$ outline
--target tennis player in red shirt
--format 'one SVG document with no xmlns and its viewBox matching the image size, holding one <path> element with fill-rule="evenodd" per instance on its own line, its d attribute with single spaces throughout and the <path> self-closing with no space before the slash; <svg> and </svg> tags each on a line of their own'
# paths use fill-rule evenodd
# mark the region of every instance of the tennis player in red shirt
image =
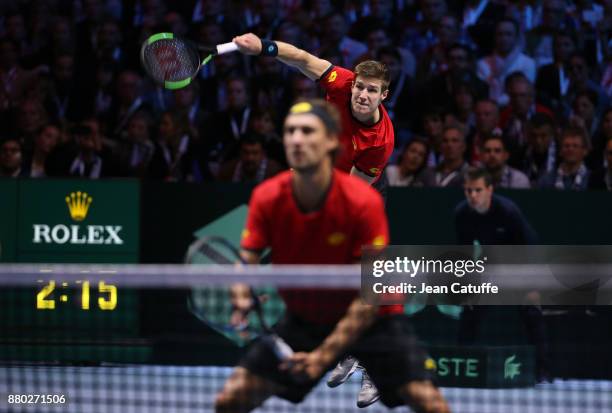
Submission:
<svg viewBox="0 0 612 413">
<path fill-rule="evenodd" d="M 357 65 L 354 72 L 338 66 L 287 43 L 262 39 L 251 33 L 233 38 L 242 54 L 274 56 L 282 62 L 299 70 L 310 79 L 318 82 L 327 92 L 326 99 L 335 105 L 341 115 L 342 129 L 340 136 L 340 149 L 336 161 L 336 167 L 344 171 L 361 178 L 376 188 L 384 195 L 384 181 L 383 172 L 393 151 L 394 143 L 394 132 L 392 123 L 382 103 L 387 96 L 390 79 L 386 66 L 378 61 L 365 61 Z"/>
<path fill-rule="evenodd" d="M 418 343 L 404 314 L 385 315 L 376 307 L 364 304 L 354 290 L 328 291 L 329 297 L 321 296 L 320 291 L 302 291 L 280 290 L 287 307 L 286 317 L 273 328 L 296 352 L 288 362 L 280 363 L 272 350 L 262 341 L 253 343 L 217 397 L 215 407 L 217 412 L 249 412 L 262 404 L 272 395 L 299 403 L 334 364 L 346 354 L 354 354 L 364 363 L 380 390 L 382 402 L 389 406 L 408 405 L 418 412 L 448 412 L 448 408 L 438 389 L 429 380 L 431 372 L 426 368 L 426 354 Z M 358 261 L 363 245 L 385 246 L 388 241 L 388 226 L 381 196 L 362 181 L 333 168 L 333 154 L 339 147 L 338 135 L 340 128 L 337 111 L 321 99 L 296 103 L 285 120 L 283 139 L 288 162 L 292 169 L 262 183 L 253 192 L 241 246 L 241 255 L 248 263 L 258 263 L 264 247 L 272 247 L 272 263 L 345 264 Z M 232 291 L 234 305 L 240 306 L 249 298 L 248 287 L 236 286 Z M 238 310 L 246 311 L 247 306 Z"/>
</svg>

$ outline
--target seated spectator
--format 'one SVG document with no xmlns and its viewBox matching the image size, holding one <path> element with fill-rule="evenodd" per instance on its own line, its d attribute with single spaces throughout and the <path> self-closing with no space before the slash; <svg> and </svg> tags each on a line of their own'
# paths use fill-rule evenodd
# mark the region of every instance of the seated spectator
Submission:
<svg viewBox="0 0 612 413">
<path fill-rule="evenodd" d="M 521 52 L 518 39 L 519 37 L 518 26 L 515 20 L 505 18 L 497 24 L 495 35 L 495 47 L 493 53 L 479 60 L 477 72 L 479 77 L 489 85 L 489 89 L 490 97 L 495 100 L 501 105 L 505 105 L 508 101 L 508 97 L 504 92 L 504 82 L 507 76 L 512 73 L 517 71 L 523 73 L 530 82 L 535 82 L 536 69 L 535 62 L 528 56 Z"/>
<path fill-rule="evenodd" d="M 475 125 L 474 106 L 477 99 L 477 94 L 468 80 L 468 82 L 461 82 L 453 88 L 454 92 L 452 98 L 452 109 L 446 120 L 448 122 L 457 122 L 463 129 L 469 133 L 474 129 Z"/>
<path fill-rule="evenodd" d="M 567 109 L 564 104 L 563 98 L 568 92 L 570 81 L 568 64 L 570 56 L 576 51 L 576 40 L 574 36 L 566 31 L 559 31 L 555 33 L 553 41 L 553 62 L 540 67 L 538 71 L 535 85 L 539 98 L 550 103 L 552 108 L 563 113 L 567 114 Z"/>
<path fill-rule="evenodd" d="M 199 182 L 212 179 L 207 167 L 200 163 L 193 138 L 188 133 L 189 129 L 187 120 L 180 117 L 176 111 L 167 111 L 162 114 L 158 129 L 158 137 L 155 143 L 155 150 L 148 169 L 148 177 L 155 180 L 160 180 L 168 182 Z"/>
<path fill-rule="evenodd" d="M 221 167 L 218 179 L 223 182 L 246 183 L 253 183 L 257 184 L 268 178 L 273 176 L 282 170 L 281 166 L 275 161 L 267 157 L 263 145 L 263 137 L 255 133 L 251 133 L 240 140 L 239 147 L 239 158 L 225 162 Z"/>
<path fill-rule="evenodd" d="M 143 88 L 141 76 L 135 72 L 127 70 L 119 73 L 115 87 L 115 95 L 105 120 L 106 130 L 105 128 L 106 135 L 114 139 L 118 139 L 125 135 L 129 119 L 137 112 L 141 110 L 150 110 L 150 105 L 145 102 L 143 95 Z"/>
<path fill-rule="evenodd" d="M 606 164 L 605 168 L 601 168 L 595 171 L 592 176 L 589 185 L 590 189 L 612 191 L 612 139 L 609 139 L 604 149 L 604 157 L 606 161 L 605 164 Z"/>
<path fill-rule="evenodd" d="M 348 36 L 348 25 L 346 19 L 342 13 L 338 12 L 334 12 L 325 18 L 323 32 L 320 49 L 316 54 L 321 55 L 323 50 L 329 50 L 336 47 L 340 52 L 342 59 L 339 65 L 346 68 L 353 68 L 356 64 L 360 56 L 367 52 L 366 45 Z"/>
<path fill-rule="evenodd" d="M 124 177 L 136 177 L 143 178 L 145 177 L 154 152 L 155 148 L 150 136 L 153 122 L 149 115 L 145 112 L 138 112 L 128 122 L 126 139 L 119 141 L 113 149 L 113 158 L 115 169 L 115 174 Z"/>
<path fill-rule="evenodd" d="M 205 114 L 200 109 L 200 90 L 198 82 L 191 82 L 188 86 L 174 91 L 174 108 L 181 117 L 188 119 L 190 131 L 190 135 L 197 141 L 199 140 L 203 129 L 206 127 L 205 122 Z"/>
<path fill-rule="evenodd" d="M 603 113 L 596 133 L 592 138 L 592 150 L 585 162 L 590 169 L 594 171 L 600 170 L 605 164 L 605 159 L 604 149 L 607 143 L 612 137 L 612 108 L 608 108 Z"/>
<path fill-rule="evenodd" d="M 527 133 L 527 145 L 525 150 L 520 158 L 520 162 L 516 165 L 529 177 L 532 187 L 535 187 L 543 175 L 552 173 L 555 169 L 557 162 L 556 126 L 553 118 L 545 114 L 535 114 L 529 121 L 526 129 Z"/>
<path fill-rule="evenodd" d="M 402 45 L 413 53 L 418 59 L 425 50 L 436 42 L 435 32 L 439 22 L 442 18 L 448 12 L 448 8 L 446 0 L 423 0 L 419 2 L 419 12 L 415 21 L 411 26 L 407 28 Z"/>
<path fill-rule="evenodd" d="M 465 133 L 459 126 L 453 125 L 449 125 L 444 128 L 440 147 L 442 158 L 441 162 L 435 167 L 427 168 L 423 173 L 421 178 L 425 186 L 436 187 L 461 187 L 463 184 L 463 173 L 467 170 L 468 166 L 464 159 L 466 147 L 465 140 Z"/>
<path fill-rule="evenodd" d="M 412 129 L 414 108 L 413 80 L 410 75 L 403 71 L 401 64 L 401 56 L 397 49 L 393 47 L 383 47 L 378 52 L 376 59 L 386 65 L 390 78 L 389 90 L 388 95 L 384 102 L 384 106 L 393 122 L 396 130 L 396 148 L 398 142 L 402 140 L 403 136 L 409 133 L 408 131 Z"/>
<path fill-rule="evenodd" d="M 255 108 L 250 118 L 247 134 L 261 135 L 265 151 L 267 156 L 280 164 L 283 168 L 287 167 L 286 157 L 282 139 L 277 132 L 275 117 L 274 113 L 268 109 Z M 309 79 L 302 76 L 305 79 L 312 83 Z"/>
<path fill-rule="evenodd" d="M 463 17 L 461 26 L 467 31 L 473 43 L 475 43 L 479 51 L 481 56 L 490 54 L 494 47 L 494 42 L 496 27 L 497 23 L 504 18 L 506 13 L 505 6 L 496 2 L 485 0 L 469 0 L 464 3 L 463 9 L 460 13 Z"/>
<path fill-rule="evenodd" d="M 499 109 L 495 101 L 487 99 L 477 101 L 474 107 L 474 131 L 467 137 L 468 153 L 468 160 L 471 165 L 476 166 L 480 166 L 480 148 L 482 144 L 488 137 L 495 136 L 501 136 L 503 131 L 498 127 L 499 121 Z"/>
<path fill-rule="evenodd" d="M 203 145 L 204 156 L 209 164 L 214 175 L 218 173 L 221 163 L 236 156 L 237 152 L 237 144 L 239 140 L 247 131 L 252 109 L 250 102 L 250 93 L 248 79 L 241 77 L 231 78 L 227 81 L 227 94 L 228 106 L 227 110 L 221 111 L 212 115 L 208 121 L 209 126 L 201 140 Z"/>
<path fill-rule="evenodd" d="M 590 172 L 584 163 L 584 160 L 589 150 L 589 139 L 586 132 L 582 128 L 570 127 L 563 131 L 559 142 L 560 148 L 560 158 L 559 167 L 555 170 L 545 175 L 540 179 L 539 186 L 542 188 L 553 188 L 559 190 L 586 190 L 589 185 Z"/>
<path fill-rule="evenodd" d="M 45 166 L 48 175 L 56 177 L 75 177 L 91 179 L 97 179 L 109 176 L 111 175 L 111 166 L 106 157 L 102 155 L 102 144 L 99 139 L 99 136 L 91 125 L 85 122 L 81 122 L 71 129 L 72 140 L 62 145 L 58 145 L 48 156 Z"/>
<path fill-rule="evenodd" d="M 27 176 L 26 172 L 22 166 L 22 149 L 21 144 L 18 139 L 10 138 L 3 141 L 0 146 L 0 177 L 10 177 L 14 178 L 23 176 Z"/>
<path fill-rule="evenodd" d="M 528 177 L 520 171 L 507 165 L 509 154 L 501 136 L 490 136 L 482 143 L 481 154 L 482 162 L 484 167 L 492 177 L 493 183 L 496 188 L 508 188 L 521 189 L 530 188 L 530 183 Z"/>
<path fill-rule="evenodd" d="M 572 125 L 584 128 L 589 134 L 589 136 L 593 136 L 596 134 L 599 123 L 599 119 L 597 111 L 598 105 L 598 97 L 595 91 L 589 90 L 585 90 L 577 94 L 572 103 L 572 112 L 570 115 L 569 123 Z"/>
<path fill-rule="evenodd" d="M 592 79 L 593 72 L 590 68 L 586 59 L 582 54 L 577 52 L 570 56 L 568 65 L 569 71 L 570 84 L 565 98 L 567 106 L 570 107 L 577 95 L 582 92 L 589 90 L 594 91 L 597 95 L 598 109 L 599 111 L 608 106 L 609 99 L 599 84 L 599 83 Z"/>
<path fill-rule="evenodd" d="M 489 86 L 475 75 L 476 70 L 471 51 L 467 46 L 459 43 L 455 43 L 447 49 L 446 56 L 447 70 L 435 76 L 422 87 L 418 92 L 417 102 L 424 102 L 430 106 L 448 107 L 454 93 L 454 86 L 461 84 L 470 83 L 472 89 L 476 91 L 479 100 L 489 97 Z"/>
<path fill-rule="evenodd" d="M 435 33 L 436 41 L 425 50 L 419 60 L 416 77 L 418 82 L 425 82 L 429 80 L 434 76 L 447 71 L 447 52 L 448 48 L 461 39 L 461 32 L 457 18 L 454 15 L 448 14 L 443 16 L 437 24 Z"/>
<path fill-rule="evenodd" d="M 423 124 L 422 128 L 424 136 L 428 143 L 430 150 L 427 162 L 427 166 L 434 167 L 438 165 L 441 160 L 441 145 L 444 129 L 444 124 L 445 112 L 442 108 L 432 107 L 426 111 L 422 120 Z"/>
<path fill-rule="evenodd" d="M 47 113 L 39 100 L 33 99 L 22 100 L 17 108 L 17 112 L 14 121 L 16 125 L 15 133 L 22 145 L 23 149 L 27 152 L 31 150 L 38 132 L 48 121 Z"/>
<path fill-rule="evenodd" d="M 533 57 L 536 63 L 537 67 L 552 63 L 554 54 L 553 37 L 558 30 L 572 31 L 577 30 L 567 12 L 567 2 L 563 0 L 543 0 L 542 5 L 542 14 L 540 24 L 526 33 L 525 46 L 526 53 Z"/>
<path fill-rule="evenodd" d="M 402 72 L 412 77 L 415 77 L 416 67 L 416 61 L 414 55 L 408 50 L 403 48 L 395 47 L 388 30 L 383 26 L 375 25 L 368 30 L 365 38 L 368 51 L 358 58 L 359 62 L 367 60 L 377 60 L 381 50 L 384 48 L 388 49 L 391 48 L 397 51 L 400 56 L 400 67 Z"/>
<path fill-rule="evenodd" d="M 419 176 L 426 166 L 426 162 L 429 148 L 426 140 L 418 137 L 412 139 L 406 146 L 400 156 L 397 165 L 389 165 L 386 169 L 387 177 L 390 186 L 415 187 L 419 187 L 424 185 Z"/>
<path fill-rule="evenodd" d="M 515 160 L 526 144 L 526 126 L 529 119 L 537 113 L 543 113 L 551 117 L 555 117 L 551 110 L 535 101 L 535 95 L 532 83 L 519 72 L 512 74 L 507 80 L 507 91 L 510 98 L 510 103 L 500 114 L 500 126 L 502 129 L 512 157 L 511 163 L 516 162 Z"/>
<path fill-rule="evenodd" d="M 47 176 L 46 167 L 46 161 L 48 156 L 60 142 L 61 136 L 61 130 L 54 124 L 46 124 L 39 132 L 35 140 L 33 150 L 31 154 L 25 162 L 28 167 L 26 168 L 29 177 L 43 177 Z"/>
</svg>

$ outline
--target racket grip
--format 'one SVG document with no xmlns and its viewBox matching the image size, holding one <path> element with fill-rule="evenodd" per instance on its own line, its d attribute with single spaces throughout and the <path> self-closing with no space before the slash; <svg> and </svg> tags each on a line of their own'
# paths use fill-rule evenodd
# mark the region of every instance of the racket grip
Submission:
<svg viewBox="0 0 612 413">
<path fill-rule="evenodd" d="M 218 55 L 224 54 L 236 51 L 238 50 L 238 46 L 233 42 L 227 42 L 229 43 L 220 44 L 216 46 L 216 50 Z"/>
<path fill-rule="evenodd" d="M 270 346 L 278 359 L 282 361 L 286 360 L 292 356 L 294 352 L 290 346 L 282 339 L 276 335 L 270 335 L 266 337 Z"/>
</svg>

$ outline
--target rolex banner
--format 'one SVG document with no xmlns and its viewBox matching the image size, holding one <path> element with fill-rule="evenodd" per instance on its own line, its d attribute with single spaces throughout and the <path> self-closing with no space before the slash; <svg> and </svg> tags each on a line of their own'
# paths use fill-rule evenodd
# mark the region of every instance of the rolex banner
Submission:
<svg viewBox="0 0 612 413">
<path fill-rule="evenodd" d="M 108 181 L 60 180 L 21 180 L 19 184 L 18 207 L 18 239 L 17 252 L 18 260 L 24 262 L 137 262 L 139 247 L 139 187 L 137 181 L 126 180 Z"/>
</svg>

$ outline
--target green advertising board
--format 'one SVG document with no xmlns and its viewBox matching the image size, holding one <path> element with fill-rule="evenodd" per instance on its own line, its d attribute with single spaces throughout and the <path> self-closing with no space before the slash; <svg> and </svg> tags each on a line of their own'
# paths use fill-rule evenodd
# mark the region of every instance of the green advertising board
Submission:
<svg viewBox="0 0 612 413">
<path fill-rule="evenodd" d="M 13 179 L 0 179 L 0 262 L 11 262 L 15 261 L 16 255 L 16 222 L 15 218 L 17 213 L 17 181 Z"/>
<path fill-rule="evenodd" d="M 139 187 L 137 181 L 129 180 L 104 181 L 68 180 L 22 180 L 19 186 L 18 206 L 17 251 L 18 260 L 22 262 L 138 262 L 139 240 Z"/>
<path fill-rule="evenodd" d="M 429 352 L 435 363 L 437 377 L 437 381 L 441 386 L 456 387 L 485 388 L 503 388 L 530 387 L 535 385 L 535 357 L 533 347 L 529 346 L 429 346 Z"/>
</svg>

